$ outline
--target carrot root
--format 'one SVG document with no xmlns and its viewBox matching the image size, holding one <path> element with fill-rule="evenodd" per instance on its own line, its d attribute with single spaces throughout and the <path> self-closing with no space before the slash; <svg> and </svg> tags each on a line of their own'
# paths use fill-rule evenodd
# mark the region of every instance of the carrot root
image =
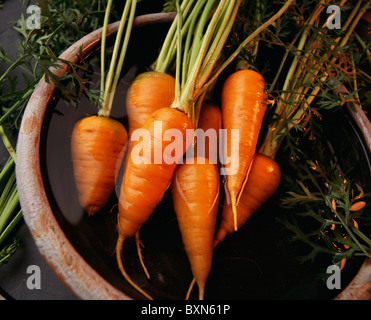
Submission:
<svg viewBox="0 0 371 320">
<path fill-rule="evenodd" d="M 194 285 L 196 282 L 196 280 L 194 276 L 192 280 L 192 281 L 189 287 L 186 295 L 185 300 L 189 300 L 190 295 L 193 289 Z"/>
<path fill-rule="evenodd" d="M 150 278 L 150 276 L 148 270 L 145 265 L 143 259 L 142 251 L 141 247 L 144 247 L 143 244 L 140 239 L 139 235 L 139 231 L 138 231 L 135 236 L 137 252 L 138 252 L 138 256 L 143 269 L 148 279 Z"/>
<path fill-rule="evenodd" d="M 204 300 L 205 286 L 198 286 L 199 292 L 199 300 Z"/>
<path fill-rule="evenodd" d="M 234 225 L 234 229 L 236 232 L 238 228 L 237 223 L 237 205 L 235 200 L 233 197 L 232 202 L 232 209 L 233 213 Z"/>
<path fill-rule="evenodd" d="M 126 272 L 122 262 L 122 258 L 121 256 L 123 244 L 125 240 L 125 237 L 121 234 L 120 234 L 117 241 L 116 246 L 116 257 L 118 265 L 119 268 L 122 274 L 128 283 L 149 300 L 153 300 L 153 297 L 150 295 L 136 284 Z"/>
</svg>

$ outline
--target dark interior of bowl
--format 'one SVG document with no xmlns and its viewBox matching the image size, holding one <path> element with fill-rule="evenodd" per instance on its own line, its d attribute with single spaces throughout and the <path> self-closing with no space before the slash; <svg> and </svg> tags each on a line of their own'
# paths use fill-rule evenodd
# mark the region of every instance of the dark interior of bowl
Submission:
<svg viewBox="0 0 371 320">
<path fill-rule="evenodd" d="M 213 266 L 206 288 L 205 299 L 333 299 L 340 291 L 327 289 L 324 273 L 331 260 L 325 256 L 303 264 L 298 262 L 297 257 L 302 255 L 305 245 L 297 242 L 289 243 L 290 234 L 277 219 L 285 213 L 283 209 L 276 205 L 275 199 L 279 192 L 269 201 L 235 234 L 230 236 L 215 249 Z M 66 236 L 82 257 L 105 279 L 114 286 L 135 299 L 143 298 L 125 281 L 117 267 L 115 255 L 117 208 L 117 195 L 112 193 L 111 200 L 104 209 L 93 217 L 89 217 L 79 206 L 73 178 L 70 148 L 70 139 L 73 126 L 80 118 L 97 112 L 96 106 L 83 97 L 76 108 L 57 96 L 49 105 L 44 121 L 40 151 L 43 179 L 48 198 L 56 218 Z M 150 219 L 141 229 L 140 234 L 144 247 L 142 252 L 146 266 L 151 276 L 148 280 L 139 263 L 134 239 L 129 239 L 123 247 L 124 264 L 129 275 L 141 286 L 158 299 L 184 299 L 192 278 L 191 272 L 181 239 L 172 205 L 171 196 L 168 191 Z M 157 49 L 164 37 L 168 25 L 156 25 L 135 30 L 133 34 L 122 76 L 115 98 L 112 116 L 126 124 L 125 97 L 127 88 L 136 75 L 144 71 L 156 59 Z M 324 118 L 325 136 L 340 160 L 354 161 L 357 165 L 353 174 L 367 191 L 371 180 L 370 158 L 360 134 L 349 116 L 344 112 L 336 112 Z M 342 272 L 342 290 L 354 276 L 363 260 L 352 258 Z M 99 83 L 99 58 L 94 54 L 89 58 L 93 72 L 90 76 L 93 83 Z M 287 155 L 281 151 L 277 158 L 283 169 L 287 164 Z M 191 299 L 197 299 L 197 287 L 192 292 Z"/>
</svg>

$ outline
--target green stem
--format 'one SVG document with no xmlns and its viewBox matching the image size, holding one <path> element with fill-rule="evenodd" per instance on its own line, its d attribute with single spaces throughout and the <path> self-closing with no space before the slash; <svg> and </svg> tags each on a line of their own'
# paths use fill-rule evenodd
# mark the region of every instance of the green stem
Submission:
<svg viewBox="0 0 371 320">
<path fill-rule="evenodd" d="M 190 63 L 190 56 L 192 39 L 196 25 L 196 19 L 191 18 L 194 14 L 194 12 L 198 13 L 201 7 L 202 8 L 203 7 L 205 0 L 201 1 L 203 0 L 197 2 L 193 12 L 190 14 L 190 18 L 188 20 L 190 22 L 185 42 L 183 55 L 182 68 L 182 74 L 186 75 L 188 72 L 189 67 Z M 186 76 L 182 77 L 182 85 L 183 87 L 186 79 L 186 78 Z"/>
<path fill-rule="evenodd" d="M 110 96 L 114 94 L 115 89 L 114 85 L 115 77 L 117 77 L 117 74 L 120 74 L 121 70 L 116 64 L 120 48 L 122 35 L 130 9 L 133 5 L 135 7 L 137 0 L 134 0 L 126 2 L 122 15 L 117 33 L 113 51 L 112 60 L 111 58 L 110 66 L 105 84 L 103 97 L 102 106 L 99 111 L 98 115 L 101 116 L 109 117 L 111 111 L 113 98 Z M 124 41 L 124 45 L 120 54 L 120 59 L 123 62 L 126 52 L 127 42 L 129 39 L 131 31 L 133 19 L 130 19 L 128 28 L 129 32 L 126 32 Z M 131 10 L 131 17 L 133 13 Z M 122 67 L 122 62 L 120 66 Z"/>
<path fill-rule="evenodd" d="M 0 78 L 0 82 L 1 82 L 7 77 L 9 73 L 19 65 L 23 63 L 25 59 L 25 57 L 23 56 L 19 58 L 13 63 L 8 68 L 2 75 Z"/>
<path fill-rule="evenodd" d="M 16 158 L 16 155 L 15 150 L 12 145 L 7 136 L 2 125 L 0 125 L 0 134 L 5 146 L 7 149 L 9 153 L 15 162 Z"/>
<path fill-rule="evenodd" d="M 367 251 L 364 247 L 358 240 L 356 236 L 354 235 L 352 231 L 347 224 L 344 219 L 342 215 L 343 214 L 341 214 L 335 210 L 334 210 L 336 214 L 337 217 L 348 234 L 359 248 L 366 256 L 371 257 L 370 253 L 368 252 Z"/>
<path fill-rule="evenodd" d="M 213 75 L 208 81 L 205 85 L 207 86 L 211 83 L 215 81 L 216 79 L 225 68 L 237 57 L 246 45 L 247 45 L 265 29 L 269 26 L 281 16 L 287 9 L 291 4 L 294 0 L 288 0 L 281 8 L 279 11 L 263 24 L 258 28 L 243 41 L 238 47 L 224 62 L 216 71 Z"/>
<path fill-rule="evenodd" d="M 181 32 L 183 20 L 182 15 L 181 9 L 179 5 L 179 0 L 176 0 L 177 18 L 177 59 L 176 57 L 178 63 L 176 65 L 176 73 L 175 80 L 176 78 L 175 87 L 175 105 L 180 105 L 181 82 L 181 65 L 180 63 L 181 59 L 182 41 Z"/>
<path fill-rule="evenodd" d="M 357 40 L 360 44 L 365 52 L 369 65 L 371 66 L 371 53 L 364 41 L 362 40 L 356 32 L 354 32 L 354 35 Z"/>
<path fill-rule="evenodd" d="M 208 59 L 205 59 L 198 81 L 201 85 L 197 84 L 195 88 L 200 88 L 207 80 L 209 78 L 214 66 L 217 62 L 220 57 L 221 52 L 233 26 L 235 20 L 230 17 L 236 17 L 239 7 L 237 4 L 236 6 L 232 6 L 226 7 L 226 11 L 225 18 L 221 22 L 222 28 L 221 26 L 220 31 L 215 37 L 212 46 L 211 45 L 209 51 L 207 54 Z M 208 87 L 205 88 L 207 91 Z"/>
<path fill-rule="evenodd" d="M 106 46 L 107 28 L 109 20 L 109 16 L 111 11 L 113 0 L 108 0 L 107 7 L 105 12 L 104 21 L 102 29 L 101 48 L 101 98 L 102 100 L 104 95 L 105 77 L 105 52 Z"/>
<path fill-rule="evenodd" d="M 192 68 L 196 62 L 198 57 L 199 57 L 200 49 L 204 39 L 204 32 L 205 26 L 209 18 L 210 13 L 213 8 L 214 8 L 215 0 L 210 0 L 212 1 L 207 1 L 205 6 L 202 11 L 201 16 L 198 21 L 197 24 L 196 30 L 195 30 L 193 39 L 190 53 L 189 54 L 188 70 L 186 74 L 188 78 L 191 72 L 192 72 Z M 217 11 L 215 14 L 219 14 Z"/>
<path fill-rule="evenodd" d="M 276 154 L 283 139 L 279 136 L 275 134 L 275 130 L 274 130 L 270 127 L 267 131 L 264 141 L 261 145 L 258 150 L 258 154 L 259 153 L 268 157 L 272 159 L 274 159 Z"/>
<path fill-rule="evenodd" d="M 36 85 L 35 83 L 31 88 L 27 90 L 19 100 L 0 118 L 0 125 L 1 125 L 6 121 L 8 117 L 12 115 L 15 110 L 30 97 L 32 94 Z"/>
<path fill-rule="evenodd" d="M 369 238 L 357 228 L 353 226 L 351 226 L 354 233 L 361 239 L 371 248 L 371 239 Z"/>
<path fill-rule="evenodd" d="M 0 182 L 1 184 L 4 180 L 2 179 L 8 179 L 8 176 L 12 169 L 13 170 L 14 170 L 14 166 L 15 162 L 12 156 L 9 156 L 8 160 L 7 161 L 2 169 L 0 173 Z"/>
<path fill-rule="evenodd" d="M 264 10 L 264 5 L 262 1 L 260 0 L 258 0 L 257 3 L 257 9 L 255 14 L 254 25 L 257 26 L 261 23 L 262 13 Z M 259 46 L 259 41 L 255 41 L 254 43 L 253 52 L 253 59 L 256 60 L 257 58 Z"/>
<path fill-rule="evenodd" d="M 153 65 L 153 70 L 160 72 L 167 72 L 171 63 L 172 62 L 177 51 L 177 19 L 177 15 L 173 21 L 166 36 L 159 54 L 156 61 Z M 197 1 L 193 8 L 191 13 L 188 15 L 189 10 L 192 8 L 194 0 L 184 0 L 179 8 L 182 12 L 183 19 L 182 28 L 182 37 L 187 31 L 191 24 L 194 19 L 192 18 L 196 12 L 197 14 L 199 10 L 197 10 L 200 6 L 205 0 Z"/>
<path fill-rule="evenodd" d="M 0 217 L 0 234 L 1 234 L 7 225 L 9 220 L 13 214 L 15 209 L 19 204 L 18 200 L 18 196 L 17 187 L 15 181 L 15 174 L 13 171 L 13 173 L 4 189 L 0 198 L 0 207 L 2 211 Z"/>
<path fill-rule="evenodd" d="M 197 95 L 195 95 L 195 84 L 201 68 L 203 62 L 205 58 L 206 53 L 211 40 L 215 29 L 214 29 L 218 22 L 223 9 L 226 4 L 226 0 L 219 1 L 219 3 L 208 25 L 199 47 L 197 58 L 194 64 L 191 65 L 191 70 L 184 85 L 182 89 L 180 101 L 181 108 L 189 115 L 189 106 L 193 104 L 197 98 Z M 236 1 L 231 1 L 232 4 L 235 5 Z M 179 106 L 178 104 L 173 107 L 178 108 Z M 238 0 L 237 3 L 241 3 Z"/>
<path fill-rule="evenodd" d="M 7 262 L 12 255 L 20 245 L 20 242 L 18 238 L 14 238 L 12 243 L 8 245 L 5 246 L 0 252 L 0 266 L 5 263 L 7 263 Z"/>
<path fill-rule="evenodd" d="M 124 61 L 126 54 L 132 28 L 133 22 L 135 17 L 135 13 L 137 0 L 133 0 L 129 18 L 128 25 L 124 39 L 117 67 L 115 70 L 115 74 L 111 90 L 115 92 L 120 76 Z M 108 109 L 108 113 L 110 114 L 113 102 L 114 94 L 110 94 L 109 98 Z"/>
<path fill-rule="evenodd" d="M 8 178 L 6 183 L 3 189 L 2 190 L 0 198 L 0 208 L 2 209 L 4 208 L 7 201 L 8 201 L 14 187 L 16 179 L 15 176 L 15 172 L 14 169 L 11 173 L 10 177 Z"/>
<path fill-rule="evenodd" d="M 11 232 L 12 232 L 22 218 L 22 210 L 19 210 L 17 214 L 15 216 L 0 235 L 0 248 L 1 248 Z"/>
<path fill-rule="evenodd" d="M 371 2 L 370 0 L 364 4 L 360 10 L 353 10 L 352 14 L 356 14 L 356 16 L 354 20 L 348 19 L 349 23 L 351 20 L 352 22 L 350 25 L 349 29 L 347 29 L 347 33 L 340 43 L 340 47 L 341 47 L 345 46 L 353 32 L 360 19 L 361 19 L 364 13 L 369 9 Z M 363 0 L 359 0 L 358 3 L 361 4 Z"/>
</svg>

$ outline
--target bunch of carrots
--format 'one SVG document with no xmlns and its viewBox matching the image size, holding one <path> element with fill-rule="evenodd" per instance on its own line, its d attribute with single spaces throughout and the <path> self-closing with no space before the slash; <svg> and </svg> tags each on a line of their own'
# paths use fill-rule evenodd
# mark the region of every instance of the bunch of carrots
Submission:
<svg viewBox="0 0 371 320">
<path fill-rule="evenodd" d="M 105 205 L 116 186 L 118 198 L 118 207 L 116 257 L 119 268 L 126 280 L 147 299 L 154 298 L 132 280 L 125 270 L 122 257 L 122 248 L 124 241 L 133 236 L 139 244 L 139 231 L 162 200 L 166 191 L 170 189 L 179 228 L 194 278 L 186 297 L 190 294 L 194 283 L 198 285 L 199 299 L 204 299 L 206 283 L 211 269 L 214 248 L 228 235 L 240 229 L 248 220 L 274 193 L 280 184 L 281 176 L 280 168 L 274 158 L 280 143 L 283 127 L 270 127 L 261 148 L 257 145 L 267 108 L 269 91 L 262 76 L 251 68 L 234 71 L 225 81 L 222 89 L 220 106 L 206 100 L 206 95 L 220 74 L 259 33 L 281 16 L 294 1 L 286 1 L 279 11 L 255 30 L 230 56 L 225 57 L 222 53 L 241 4 L 241 0 L 185 0 L 180 3 L 176 1 L 177 14 L 169 29 L 157 59 L 149 71 L 139 75 L 133 82 L 128 90 L 126 103 L 129 125 L 127 129 L 120 123 L 110 117 L 110 108 L 124 58 L 135 13 L 136 0 L 126 2 L 116 40 L 108 76 L 104 78 L 104 52 L 109 9 L 113 1 L 109 1 L 102 37 L 102 105 L 97 115 L 82 119 L 77 123 L 72 135 L 71 143 L 75 178 L 81 205 L 91 217 Z M 202 143 L 195 129 L 216 133 L 216 143 L 205 148 L 198 148 Z M 304 108 L 291 110 L 292 116 L 299 121 Z M 165 135 L 168 129 L 176 129 L 181 135 L 169 137 Z M 162 125 L 161 142 L 156 134 L 158 122 Z M 284 104 L 278 104 L 277 110 L 286 116 Z M 127 22 L 125 38 L 120 40 Z M 221 206 L 220 223 L 216 223 Z M 139 254 L 144 270 L 149 274 Z M 231 133 L 238 128 L 237 136 Z M 225 164 L 226 159 L 234 160 Z M 221 197 L 221 192 L 225 192 L 225 197 Z M 156 160 L 158 153 L 162 158 Z M 124 172 L 117 170 L 122 166 Z"/>
</svg>

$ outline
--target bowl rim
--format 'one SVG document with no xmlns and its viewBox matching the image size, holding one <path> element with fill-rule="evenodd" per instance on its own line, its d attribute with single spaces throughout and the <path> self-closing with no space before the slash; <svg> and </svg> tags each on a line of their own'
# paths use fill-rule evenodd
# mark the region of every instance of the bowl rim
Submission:
<svg viewBox="0 0 371 320">
<path fill-rule="evenodd" d="M 44 76 L 37 85 L 24 111 L 17 141 L 17 157 L 16 174 L 19 197 L 24 219 L 40 252 L 52 269 L 66 286 L 79 298 L 83 299 L 114 300 L 130 300 L 133 299 L 109 283 L 87 263 L 68 240 L 56 219 L 49 204 L 42 178 L 39 152 L 40 146 L 40 134 L 46 110 L 54 94 L 55 87 L 47 83 Z M 59 57 L 67 61 L 76 62 L 81 46 L 84 57 L 99 45 L 103 28 L 99 28 L 83 37 L 68 48 Z M 151 13 L 135 17 L 133 28 L 143 27 L 153 24 L 173 21 L 175 13 Z M 107 36 L 117 31 L 120 21 L 108 25 Z M 64 64 L 61 68 L 51 70 L 57 75 L 60 76 L 66 73 L 68 67 Z"/>
<path fill-rule="evenodd" d="M 25 109 L 20 128 L 17 141 L 17 159 L 16 172 L 18 191 L 24 219 L 39 251 L 63 283 L 80 299 L 117 300 L 131 300 L 131 298 L 108 282 L 87 263 L 68 240 L 55 217 L 50 206 L 44 187 L 41 173 L 39 152 L 40 146 L 40 134 L 46 110 L 54 94 L 55 87 L 47 83 L 43 77 L 37 85 Z M 334 299 L 371 299 L 371 259 L 367 258 L 354 278 Z M 102 27 L 88 34 L 66 49 L 59 57 L 75 63 L 81 47 L 84 56 L 93 50 L 99 45 L 102 33 Z M 351 102 L 346 105 L 347 109 L 360 130 L 368 150 L 371 152 L 371 122 L 357 103 Z M 175 13 L 152 13 L 135 17 L 134 27 L 140 27 L 156 23 L 170 22 L 174 19 Z M 107 35 L 117 32 L 119 21 L 108 25 Z M 67 71 L 67 65 L 62 65 L 64 67 L 52 70 L 56 75 L 61 76 Z M 338 91 L 343 94 L 347 93 L 345 86 L 339 86 Z M 55 253 L 58 247 L 58 254 Z"/>
</svg>

